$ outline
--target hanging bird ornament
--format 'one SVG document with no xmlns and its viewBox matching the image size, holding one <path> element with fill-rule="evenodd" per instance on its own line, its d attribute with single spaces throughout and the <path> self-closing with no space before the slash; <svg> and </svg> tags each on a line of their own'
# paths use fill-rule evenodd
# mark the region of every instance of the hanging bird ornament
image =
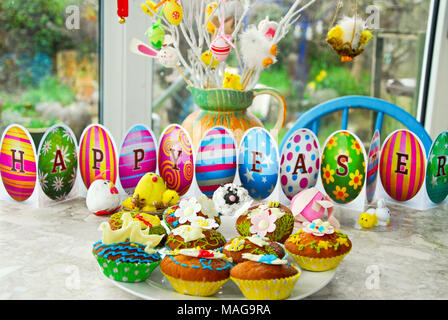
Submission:
<svg viewBox="0 0 448 320">
<path fill-rule="evenodd" d="M 348 62 L 352 61 L 363 52 L 365 47 L 373 36 L 371 32 L 367 30 L 365 21 L 358 15 L 356 1 L 354 9 L 355 13 L 353 17 L 344 16 L 335 26 L 330 28 L 327 37 L 327 42 L 341 58 L 341 62 Z M 342 5 L 342 1 L 340 0 L 337 9 L 334 21 L 335 21 L 337 13 Z"/>
</svg>

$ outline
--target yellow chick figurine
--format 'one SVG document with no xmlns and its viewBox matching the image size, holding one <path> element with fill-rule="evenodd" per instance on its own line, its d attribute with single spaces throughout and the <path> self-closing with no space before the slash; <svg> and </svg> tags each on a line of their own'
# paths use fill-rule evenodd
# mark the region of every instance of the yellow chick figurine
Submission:
<svg viewBox="0 0 448 320">
<path fill-rule="evenodd" d="M 213 34 L 215 34 L 216 30 L 216 26 L 212 23 L 211 18 L 209 20 L 209 18 L 215 9 L 219 5 L 215 2 L 211 2 L 213 3 L 208 4 L 206 10 L 206 20 L 208 20 L 208 22 L 206 26 L 208 33 Z"/>
<path fill-rule="evenodd" d="M 239 90 L 243 90 L 243 86 L 241 82 L 241 76 L 237 74 L 226 72 L 224 76 L 223 83 L 223 89 L 230 89 Z"/>
<path fill-rule="evenodd" d="M 160 209 L 175 205 L 180 201 L 180 198 L 176 191 L 168 189 L 167 188 L 165 183 L 161 177 L 154 173 L 147 173 L 142 177 L 137 186 L 132 197 L 127 198 L 123 203 L 124 208 L 129 210 L 149 212 L 154 212 Z"/>
<path fill-rule="evenodd" d="M 203 63 L 207 66 L 210 66 L 211 63 L 211 68 L 213 69 L 217 67 L 219 63 L 213 56 L 213 54 L 210 50 L 205 52 L 201 55 L 201 59 Z"/>
<path fill-rule="evenodd" d="M 359 217 L 359 218 L 358 222 L 361 227 L 368 229 L 372 228 L 376 226 L 378 222 L 376 214 L 374 212 L 373 214 L 368 212 L 364 213 L 362 213 Z"/>
</svg>

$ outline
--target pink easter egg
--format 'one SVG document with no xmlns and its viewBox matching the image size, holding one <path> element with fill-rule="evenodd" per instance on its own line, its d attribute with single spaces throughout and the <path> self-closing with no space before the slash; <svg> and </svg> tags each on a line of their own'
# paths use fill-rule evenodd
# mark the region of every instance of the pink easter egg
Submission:
<svg viewBox="0 0 448 320">
<path fill-rule="evenodd" d="M 186 194 L 192 183 L 194 176 L 194 165 L 193 152 L 191 140 L 187 132 L 181 126 L 175 125 L 171 125 L 162 133 L 159 148 L 158 157 L 159 173 L 169 189 L 177 191 L 180 196 Z"/>
<path fill-rule="evenodd" d="M 325 213 L 325 208 L 321 206 L 315 207 L 315 202 L 318 201 L 326 200 L 325 195 L 318 191 L 313 188 L 313 189 L 304 190 L 299 193 L 292 199 L 291 204 L 291 209 L 294 214 L 299 214 L 303 216 L 307 221 L 311 222 L 317 219 L 322 219 Z"/>
<path fill-rule="evenodd" d="M 211 50 L 215 59 L 219 62 L 224 62 L 227 58 L 229 55 L 231 50 L 231 46 L 224 38 L 220 37 L 215 39 L 211 45 Z"/>
</svg>

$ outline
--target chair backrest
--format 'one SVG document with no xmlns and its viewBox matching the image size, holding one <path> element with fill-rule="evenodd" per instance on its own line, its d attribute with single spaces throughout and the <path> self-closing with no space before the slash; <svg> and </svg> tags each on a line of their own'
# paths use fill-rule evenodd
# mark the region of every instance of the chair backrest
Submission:
<svg viewBox="0 0 448 320">
<path fill-rule="evenodd" d="M 294 125 L 288 132 L 282 142 L 280 148 L 280 153 L 283 148 L 288 138 L 297 130 L 303 128 L 310 128 L 317 136 L 320 125 L 320 119 L 324 116 L 335 112 L 342 111 L 342 117 L 341 130 L 347 130 L 349 115 L 349 110 L 358 108 L 372 110 L 377 112 L 377 116 L 375 128 L 381 133 L 383 124 L 384 116 L 387 115 L 402 123 L 406 128 L 418 136 L 422 142 L 428 155 L 432 145 L 432 141 L 429 135 L 424 128 L 414 117 L 404 110 L 397 106 L 381 99 L 363 96 L 347 96 L 325 102 L 313 108 L 301 116 Z"/>
</svg>

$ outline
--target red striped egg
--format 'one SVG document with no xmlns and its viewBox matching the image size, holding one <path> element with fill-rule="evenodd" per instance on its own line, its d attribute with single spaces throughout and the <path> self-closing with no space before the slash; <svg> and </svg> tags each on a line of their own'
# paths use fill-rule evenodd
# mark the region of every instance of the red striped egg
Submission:
<svg viewBox="0 0 448 320">
<path fill-rule="evenodd" d="M 8 194 L 15 200 L 21 202 L 27 200 L 33 194 L 37 180 L 37 170 L 36 155 L 34 143 L 30 135 L 26 129 L 18 125 L 11 125 L 6 129 L 1 142 L 0 167 L 1 177 L 5 188 Z"/>
<path fill-rule="evenodd" d="M 195 166 L 196 178 L 199 188 L 204 194 L 210 198 L 212 198 L 214 192 L 222 185 L 233 182 L 236 174 L 236 144 L 235 139 L 230 131 L 222 127 L 216 127 L 209 130 L 204 136 L 200 143 Z"/>
<path fill-rule="evenodd" d="M 104 179 L 109 180 L 115 184 L 117 177 L 118 169 L 115 144 L 112 137 L 107 130 L 107 129 L 100 125 L 94 124 L 86 128 L 81 137 L 79 151 L 79 168 L 82 179 L 87 189 L 99 174 Z"/>
<path fill-rule="evenodd" d="M 397 201 L 404 202 L 413 198 L 419 191 L 423 185 L 425 173 L 425 153 L 424 148 L 417 137 L 411 132 L 407 130 L 398 130 L 390 135 L 384 144 L 381 154 L 380 161 L 380 178 L 383 186 L 387 194 L 393 199 Z"/>
<path fill-rule="evenodd" d="M 131 196 L 134 192 L 135 188 L 142 177 L 149 172 L 155 172 L 157 168 L 157 144 L 153 134 L 145 125 L 141 125 L 140 124 L 132 127 L 126 135 L 121 146 L 119 161 L 119 176 L 121 184 L 124 190 Z"/>
</svg>

